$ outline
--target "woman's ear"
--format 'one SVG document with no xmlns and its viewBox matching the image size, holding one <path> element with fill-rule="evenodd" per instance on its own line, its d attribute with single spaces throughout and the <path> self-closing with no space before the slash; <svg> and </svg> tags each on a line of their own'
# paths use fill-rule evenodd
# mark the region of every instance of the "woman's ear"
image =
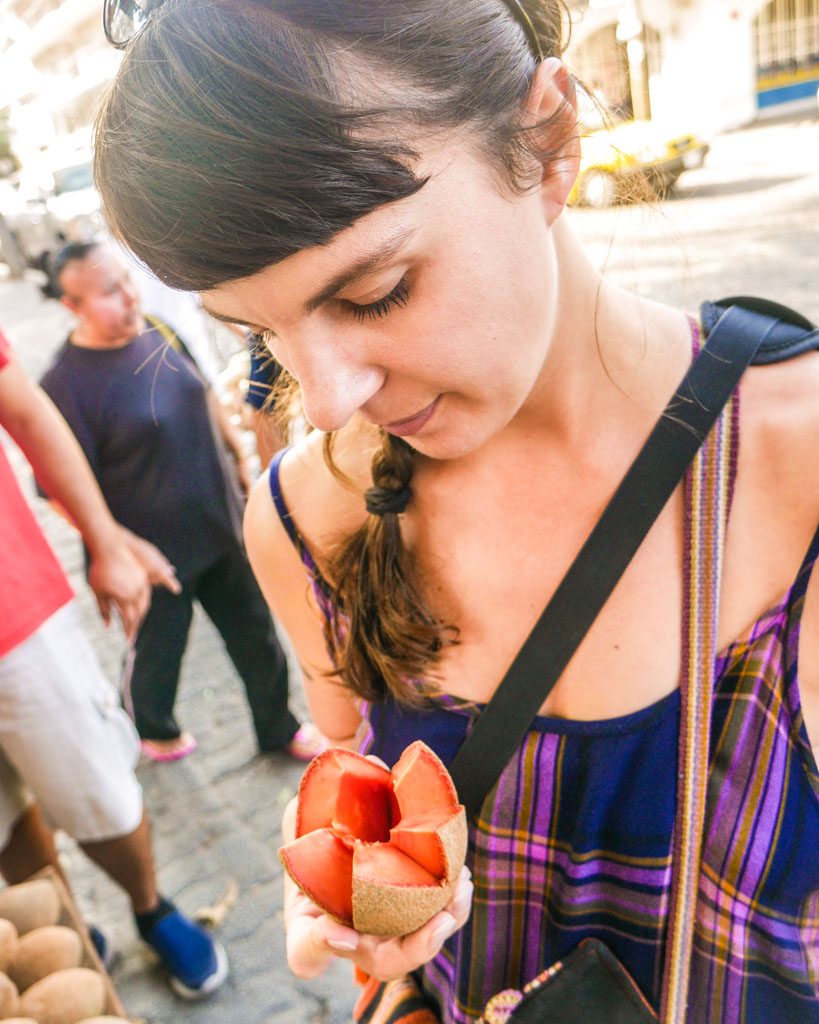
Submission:
<svg viewBox="0 0 819 1024">
<path fill-rule="evenodd" d="M 541 61 L 537 69 L 524 104 L 524 122 L 534 126 L 541 125 L 538 149 L 545 155 L 542 160 L 541 191 L 548 222 L 552 224 L 562 212 L 579 171 L 580 147 L 575 92 L 570 74 L 564 63 L 555 57 Z"/>
</svg>

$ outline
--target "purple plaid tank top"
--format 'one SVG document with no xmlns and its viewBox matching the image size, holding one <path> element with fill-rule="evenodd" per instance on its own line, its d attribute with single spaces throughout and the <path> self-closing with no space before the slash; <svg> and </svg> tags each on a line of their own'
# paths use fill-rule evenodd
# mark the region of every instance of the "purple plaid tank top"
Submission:
<svg viewBox="0 0 819 1024">
<path fill-rule="evenodd" d="M 419 973 L 423 988 L 445 1024 L 468 1024 L 478 1018 L 488 998 L 504 988 L 519 988 L 588 937 L 602 940 L 625 966 L 655 1009 L 660 1000 L 670 888 L 680 703 L 679 690 L 637 713 L 598 722 L 537 717 L 471 826 L 468 860 L 476 887 L 472 913 L 467 923 Z M 694 1024 L 819 1024 L 819 775 L 802 719 L 798 674 L 799 628 L 805 593 L 819 550 L 818 529 L 796 579 L 779 601 L 718 656 L 712 720 L 708 801 L 691 975 L 689 1020 Z M 389 701 L 364 705 L 360 749 L 393 764 L 411 741 L 421 738 L 450 764 L 481 706 L 442 694 L 425 710 L 406 710 Z M 328 590 L 287 509 L 279 483 L 280 453 L 271 465 L 269 486 L 280 517 L 299 551 L 323 614 L 329 615 Z"/>
</svg>

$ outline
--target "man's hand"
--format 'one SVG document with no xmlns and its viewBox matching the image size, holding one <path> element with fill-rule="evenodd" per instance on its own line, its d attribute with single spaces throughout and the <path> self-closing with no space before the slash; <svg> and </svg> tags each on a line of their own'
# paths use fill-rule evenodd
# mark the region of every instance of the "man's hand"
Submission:
<svg viewBox="0 0 819 1024">
<path fill-rule="evenodd" d="M 181 592 L 181 586 L 176 576 L 174 567 L 154 544 L 138 536 L 124 527 L 120 527 L 124 541 L 130 552 L 146 572 L 151 585 L 164 587 L 176 596 Z"/>
<path fill-rule="evenodd" d="M 118 531 L 112 543 L 91 552 L 88 580 L 96 597 L 100 612 L 106 625 L 110 624 L 112 608 L 116 609 L 120 617 L 125 635 L 129 642 L 133 641 L 150 604 L 151 588 L 147 572 L 131 552 Z"/>
</svg>

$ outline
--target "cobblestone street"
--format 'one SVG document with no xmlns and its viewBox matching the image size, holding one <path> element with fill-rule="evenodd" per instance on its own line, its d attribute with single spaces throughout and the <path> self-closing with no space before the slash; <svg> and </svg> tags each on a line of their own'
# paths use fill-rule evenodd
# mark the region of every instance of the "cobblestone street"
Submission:
<svg viewBox="0 0 819 1024">
<path fill-rule="evenodd" d="M 242 687 L 210 623 L 197 614 L 184 667 L 178 708 L 180 720 L 200 741 L 195 755 L 175 765 L 142 764 L 138 771 L 152 820 L 161 888 L 188 912 L 219 899 L 232 879 L 238 884 L 240 898 L 218 931 L 232 961 L 231 979 L 214 999 L 202 1004 L 182 1004 L 172 995 L 154 961 L 138 939 L 125 897 L 66 840 L 62 846 L 84 917 L 109 931 L 121 955 L 111 975 L 130 1014 L 154 1024 L 183 1020 L 195 1024 L 347 1024 L 355 995 L 348 963 L 339 962 L 318 981 L 300 982 L 286 970 L 281 912 L 281 870 L 276 854 L 281 810 L 298 785 L 302 767 L 282 756 L 257 756 Z M 819 124 L 812 113 L 718 137 L 704 167 L 683 177 L 673 198 L 656 207 L 573 211 L 570 215 L 595 260 L 613 279 L 646 295 L 695 310 L 701 299 L 753 293 L 781 301 L 819 322 Z M 61 306 L 41 299 L 35 278 L 11 283 L 0 270 L 0 323 L 26 368 L 38 378 L 65 335 L 71 320 Z M 118 626 L 104 631 L 82 576 L 82 555 L 75 534 L 43 504 L 32 497 L 37 514 L 73 580 L 93 644 L 110 678 L 118 678 L 122 647 Z M 27 466 L 15 449 L 11 454 L 29 495 L 34 495 Z"/>
</svg>

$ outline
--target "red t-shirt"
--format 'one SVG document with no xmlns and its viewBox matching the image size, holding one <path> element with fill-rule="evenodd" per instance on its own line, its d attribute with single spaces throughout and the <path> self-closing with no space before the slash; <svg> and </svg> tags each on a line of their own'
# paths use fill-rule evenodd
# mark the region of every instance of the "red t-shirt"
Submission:
<svg viewBox="0 0 819 1024">
<path fill-rule="evenodd" d="M 6 654 L 35 632 L 46 620 L 74 596 L 67 578 L 29 508 L 5 454 L 0 446 L 0 657 Z M 0 376 L 10 360 L 9 342 L 0 331 Z"/>
</svg>

